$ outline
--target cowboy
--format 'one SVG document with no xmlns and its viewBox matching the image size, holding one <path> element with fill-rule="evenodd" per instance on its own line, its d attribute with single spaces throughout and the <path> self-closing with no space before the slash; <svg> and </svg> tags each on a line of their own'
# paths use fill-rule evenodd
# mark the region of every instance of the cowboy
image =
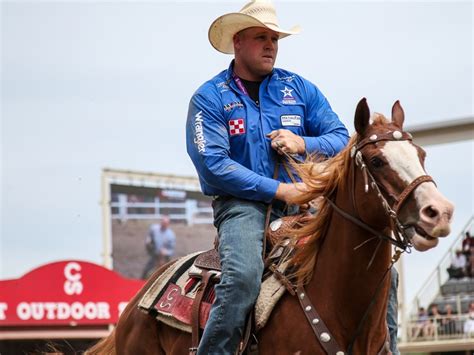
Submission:
<svg viewBox="0 0 474 355">
<path fill-rule="evenodd" d="M 226 14 L 216 19 L 209 28 L 209 42 L 219 52 L 235 55 L 229 67 L 202 85 L 191 98 L 186 128 L 188 152 L 196 168 L 203 193 L 213 197 L 214 224 L 218 230 L 222 274 L 220 283 L 215 288 L 216 297 L 197 354 L 234 354 L 239 347 L 246 318 L 258 295 L 263 271 L 262 248 L 267 206 L 272 203 L 272 219 L 290 213 L 285 205 L 304 192 L 305 186 L 302 182 L 293 183 L 285 169 L 275 169 L 280 155 L 286 153 L 302 158 L 309 154 L 329 157 L 339 152 L 348 143 L 348 132 L 320 90 L 311 82 L 292 72 L 274 67 L 278 51 L 278 40 L 299 32 L 298 26 L 286 31 L 279 26 L 274 6 L 270 1 L 255 0 L 246 4 L 239 12 Z"/>
</svg>

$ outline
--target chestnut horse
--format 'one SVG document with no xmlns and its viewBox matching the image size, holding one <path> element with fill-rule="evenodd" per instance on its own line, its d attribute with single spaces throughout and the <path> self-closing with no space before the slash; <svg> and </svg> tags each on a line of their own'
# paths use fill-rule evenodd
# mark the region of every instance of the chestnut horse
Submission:
<svg viewBox="0 0 474 355">
<path fill-rule="evenodd" d="M 275 307 L 265 327 L 257 333 L 259 354 L 326 354 L 323 344 L 328 337 L 337 344 L 340 354 L 377 354 L 383 348 L 387 338 L 386 314 L 390 282 L 389 271 L 393 263 L 391 245 L 403 250 L 411 247 L 423 251 L 436 246 L 439 238 L 449 235 L 453 206 L 439 192 L 430 176 L 426 175 L 424 167 L 425 152 L 411 141 L 411 135 L 403 131 L 404 113 L 398 101 L 393 105 L 391 121 L 377 113 L 371 119 L 366 99 L 362 99 L 357 106 L 355 117 L 356 132 L 345 149 L 336 156 L 322 163 L 307 163 L 298 167 L 298 172 L 308 186 L 308 193 L 299 203 L 309 202 L 319 197 L 318 211 L 307 224 L 293 234 L 296 250 L 292 259 L 295 281 L 300 285 L 304 284 L 306 296 L 327 327 L 328 333 L 323 336 L 312 328 L 311 319 L 306 317 L 307 306 L 303 309 L 299 302 L 300 292 L 295 297 L 286 292 Z M 152 316 L 142 313 L 136 306 L 147 288 L 162 272 L 160 268 L 127 306 L 112 334 L 89 350 L 88 354 L 188 354 L 191 343 L 191 335 L 158 322 Z M 304 242 L 295 242 L 304 236 Z"/>
</svg>

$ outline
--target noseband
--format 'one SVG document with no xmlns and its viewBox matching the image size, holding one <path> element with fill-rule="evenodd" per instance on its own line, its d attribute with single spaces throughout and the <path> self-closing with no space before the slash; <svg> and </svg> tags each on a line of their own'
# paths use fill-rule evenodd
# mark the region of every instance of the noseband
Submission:
<svg viewBox="0 0 474 355">
<path fill-rule="evenodd" d="M 410 239 L 406 233 L 406 227 L 399 220 L 398 215 L 400 208 L 415 189 L 421 184 L 427 182 L 431 182 L 435 183 L 431 176 L 427 175 L 420 176 L 414 180 L 397 196 L 388 193 L 388 189 L 378 183 L 369 170 L 362 154 L 361 149 L 369 144 L 374 144 L 381 141 L 412 141 L 412 137 L 409 132 L 392 131 L 379 135 L 373 135 L 360 141 L 351 148 L 350 155 L 354 162 L 351 169 L 353 183 L 352 184 L 352 202 L 354 210 L 357 211 L 355 200 L 355 166 L 360 167 L 364 180 L 364 189 L 366 193 L 369 191 L 369 186 L 375 191 L 385 212 L 389 216 L 391 228 L 394 237 L 387 236 L 371 227 L 359 217 L 353 216 L 348 213 L 337 206 L 332 200 L 328 198 L 328 202 L 337 212 L 350 221 L 373 234 L 381 239 L 388 241 L 395 246 L 405 251 L 411 244 Z M 395 202 L 393 206 L 390 205 L 384 195 L 382 194 L 381 189 L 385 191 L 393 198 Z"/>
</svg>

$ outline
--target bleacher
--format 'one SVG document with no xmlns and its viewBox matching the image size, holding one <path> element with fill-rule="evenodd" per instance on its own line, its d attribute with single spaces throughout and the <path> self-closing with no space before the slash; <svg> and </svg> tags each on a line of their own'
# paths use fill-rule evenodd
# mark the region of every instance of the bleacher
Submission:
<svg viewBox="0 0 474 355">
<path fill-rule="evenodd" d="M 417 294 L 402 327 L 401 341 L 399 347 L 403 354 L 415 352 L 435 353 L 459 351 L 474 350 L 474 333 L 465 333 L 465 325 L 469 318 L 469 305 L 474 302 L 474 277 L 450 278 L 447 271 L 451 262 L 451 258 L 455 251 L 460 248 L 465 232 L 470 231 L 474 236 L 474 215 L 468 222 L 463 230 L 453 243 L 450 249 L 441 260 L 433 272 Z M 427 311 L 428 317 L 420 319 L 419 312 L 421 307 Z M 452 315 L 446 315 L 448 304 L 452 310 Z M 433 314 L 433 305 L 437 306 L 439 314 Z"/>
<path fill-rule="evenodd" d="M 444 309 L 447 304 L 450 304 L 453 309 L 459 313 L 467 313 L 468 311 L 469 304 L 474 301 L 474 278 L 465 277 L 461 279 L 449 279 L 442 285 L 440 289 L 440 293 L 433 302 L 433 304 L 437 304 L 440 309 Z"/>
</svg>

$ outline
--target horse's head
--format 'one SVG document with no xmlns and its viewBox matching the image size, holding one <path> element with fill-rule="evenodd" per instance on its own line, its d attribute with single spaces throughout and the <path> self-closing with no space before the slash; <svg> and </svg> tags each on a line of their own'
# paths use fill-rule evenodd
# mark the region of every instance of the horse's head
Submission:
<svg viewBox="0 0 474 355">
<path fill-rule="evenodd" d="M 354 187 L 354 201 L 357 211 L 363 220 L 379 225 L 383 223 L 391 226 L 397 239 L 408 239 L 417 250 L 423 251 L 435 247 L 438 243 L 438 238 L 447 236 L 450 231 L 450 223 L 454 208 L 452 204 L 439 192 L 433 180 L 426 174 L 424 166 L 425 153 L 423 149 L 414 144 L 410 134 L 403 131 L 404 113 L 402 108 L 398 101 L 393 105 L 391 122 L 383 116 L 376 113 L 370 121 L 370 110 L 364 97 L 358 104 L 355 115 L 355 128 L 358 135 L 354 145 L 351 149 L 351 155 L 354 160 L 357 179 L 362 179 L 364 183 L 357 182 Z M 369 215 L 363 205 L 369 203 L 376 203 L 377 199 L 380 206 L 380 212 L 377 216 Z M 381 218 L 382 213 L 387 216 Z"/>
</svg>

